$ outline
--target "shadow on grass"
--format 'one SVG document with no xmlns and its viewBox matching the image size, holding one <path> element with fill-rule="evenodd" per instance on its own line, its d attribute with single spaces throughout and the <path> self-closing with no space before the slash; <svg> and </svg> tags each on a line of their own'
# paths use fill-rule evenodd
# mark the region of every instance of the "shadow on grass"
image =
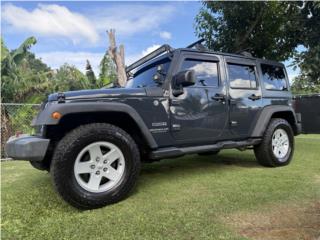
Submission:
<svg viewBox="0 0 320 240">
<path fill-rule="evenodd" d="M 158 162 L 143 164 L 139 180 L 137 186 L 131 194 L 134 195 L 145 190 L 172 181 L 176 181 L 178 178 L 182 179 L 197 178 L 206 174 L 214 174 L 222 176 L 227 174 L 232 171 L 239 171 L 239 169 L 243 168 L 247 169 L 262 168 L 256 161 L 253 153 L 248 151 L 248 152 L 243 153 L 235 151 L 229 151 L 218 155 L 206 156 L 200 156 L 196 154 L 190 155 L 175 159 L 165 159 Z"/>
<path fill-rule="evenodd" d="M 205 168 L 214 171 L 223 169 L 225 171 L 234 167 L 255 168 L 262 168 L 255 159 L 254 155 L 249 153 L 244 154 L 235 152 L 230 153 L 217 155 L 208 156 L 190 155 L 175 159 L 168 159 L 162 160 L 158 162 L 150 163 L 143 164 L 141 175 L 143 176 L 151 174 L 163 174 L 161 173 L 169 174 L 173 174 L 178 173 L 182 171 L 190 171 L 190 173 L 194 172 L 201 171 Z"/>
</svg>

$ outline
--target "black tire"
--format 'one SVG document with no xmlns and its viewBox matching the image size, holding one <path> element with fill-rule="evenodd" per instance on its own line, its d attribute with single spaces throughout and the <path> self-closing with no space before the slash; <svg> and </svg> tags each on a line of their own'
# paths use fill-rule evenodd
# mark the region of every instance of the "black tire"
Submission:
<svg viewBox="0 0 320 240">
<path fill-rule="evenodd" d="M 217 155 L 220 151 L 221 150 L 217 150 L 215 151 L 211 151 L 198 153 L 199 156 L 206 156 Z"/>
<path fill-rule="evenodd" d="M 94 124 L 83 125 L 73 130 L 64 137 L 58 144 L 55 150 L 51 165 L 51 173 L 54 185 L 57 191 L 62 197 L 62 198 L 73 206 L 80 209 L 92 209 L 102 207 L 106 205 L 118 202 L 128 196 L 129 193 L 133 188 L 137 180 L 141 166 L 139 151 L 137 146 L 133 139 L 124 131 L 116 126 L 104 123 L 92 123 Z M 120 182 L 108 191 L 97 193 L 87 191 L 78 184 L 74 175 L 74 164 L 77 156 L 82 149 L 86 146 L 97 141 L 107 141 L 117 146 L 122 151 L 125 161 L 125 169 Z"/>
<path fill-rule="evenodd" d="M 32 166 L 33 167 L 38 170 L 45 171 L 51 172 L 50 171 L 50 165 L 46 163 L 42 162 L 30 161 L 30 163 Z"/>
<path fill-rule="evenodd" d="M 270 122 L 265 132 L 263 137 L 262 142 L 254 147 L 254 151 L 257 161 L 262 165 L 268 167 L 275 167 L 288 165 L 292 159 L 294 151 L 294 134 L 290 124 L 284 119 L 278 118 L 273 118 Z M 281 129 L 285 131 L 288 137 L 289 143 L 289 147 L 287 152 L 285 156 L 281 158 L 279 158 L 274 154 L 272 144 L 272 138 L 274 133 L 277 129 Z"/>
</svg>

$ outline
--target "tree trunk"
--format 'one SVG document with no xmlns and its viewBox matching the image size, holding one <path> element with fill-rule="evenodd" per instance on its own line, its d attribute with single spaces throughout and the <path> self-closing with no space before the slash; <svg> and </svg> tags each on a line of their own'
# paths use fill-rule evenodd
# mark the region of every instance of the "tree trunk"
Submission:
<svg viewBox="0 0 320 240">
<path fill-rule="evenodd" d="M 113 29 L 109 30 L 111 31 L 107 31 L 107 33 L 109 37 L 109 48 L 108 52 L 111 58 L 115 64 L 116 65 L 117 77 L 117 83 L 122 87 L 124 87 L 126 83 L 127 79 L 127 77 L 125 67 L 124 47 L 125 46 L 121 45 L 119 47 L 119 52 L 116 45 L 115 34 L 115 30 Z"/>
</svg>

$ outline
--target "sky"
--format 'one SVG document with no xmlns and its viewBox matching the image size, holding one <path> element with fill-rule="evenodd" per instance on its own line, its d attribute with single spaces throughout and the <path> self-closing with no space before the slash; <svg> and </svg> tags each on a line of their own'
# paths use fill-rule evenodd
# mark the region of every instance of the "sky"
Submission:
<svg viewBox="0 0 320 240">
<path fill-rule="evenodd" d="M 37 38 L 37 44 L 33 46 L 31 50 L 48 65 L 53 68 L 57 68 L 65 63 L 73 64 L 81 71 L 85 72 L 86 58 L 90 61 L 94 70 L 98 73 L 98 66 L 108 46 L 107 29 L 116 29 L 117 44 L 124 44 L 126 64 L 129 64 L 163 44 L 170 44 L 173 48 L 184 47 L 197 40 L 194 29 L 194 20 L 201 7 L 201 3 L 197 1 L 175 1 L 167 2 L 161 1 L 153 2 L 145 1 L 139 2 L 131 1 L 103 2 L 60 2 L 48 1 L 44 2 L 6 1 L 1 3 L 1 34 L 8 48 L 15 49 L 28 37 L 33 36 Z M 289 79 L 298 74 L 298 70 L 288 69 Z M 284 63 L 289 66 L 290 61 Z"/>
</svg>

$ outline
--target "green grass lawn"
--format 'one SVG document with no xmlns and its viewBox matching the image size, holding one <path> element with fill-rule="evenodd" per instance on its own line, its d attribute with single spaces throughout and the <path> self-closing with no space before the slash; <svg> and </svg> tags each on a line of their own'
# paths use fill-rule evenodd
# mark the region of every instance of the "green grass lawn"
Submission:
<svg viewBox="0 0 320 240">
<path fill-rule="evenodd" d="M 2 219 L 1 223 L 2 239 L 245 239 L 232 222 L 237 220 L 236 214 L 249 213 L 258 216 L 264 213 L 275 211 L 283 206 L 287 208 L 320 203 L 320 135 L 303 135 L 296 138 L 296 149 L 293 161 L 289 166 L 280 168 L 266 168 L 259 166 L 256 162 L 252 151 L 241 152 L 237 150 L 229 150 L 223 151 L 217 156 L 208 156 L 202 157 L 195 155 L 144 165 L 137 186 L 129 198 L 117 204 L 92 211 L 80 211 L 69 206 L 55 193 L 51 184 L 50 175 L 44 172 L 33 169 L 28 162 L 5 162 L 1 163 L 2 195 Z M 320 228 L 320 208 L 315 208 L 310 211 L 315 216 L 319 216 L 319 221 L 314 224 Z"/>
</svg>

